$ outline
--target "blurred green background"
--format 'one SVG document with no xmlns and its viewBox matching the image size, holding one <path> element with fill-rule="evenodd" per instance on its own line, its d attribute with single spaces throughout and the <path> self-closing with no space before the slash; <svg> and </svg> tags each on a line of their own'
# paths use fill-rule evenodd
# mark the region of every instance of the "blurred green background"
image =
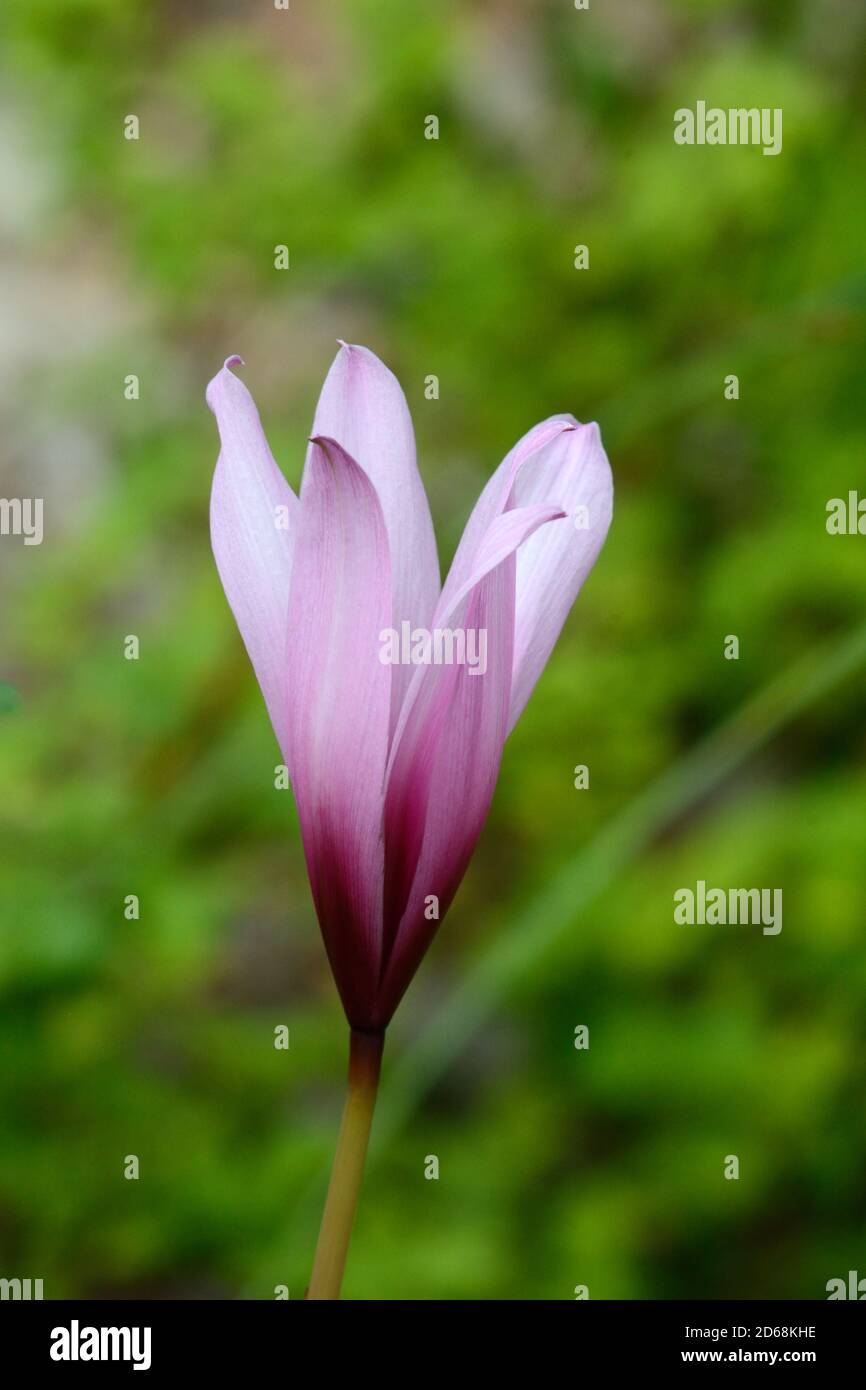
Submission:
<svg viewBox="0 0 866 1390">
<path fill-rule="evenodd" d="M 481 485 L 519 434 L 553 411 L 599 420 L 618 488 L 612 535 L 507 751 L 490 820 L 462 889 L 388 1036 L 381 1108 L 345 1285 L 346 1297 L 571 1299 L 580 1283 L 595 1297 L 824 1297 L 828 1279 L 866 1272 L 864 538 L 826 534 L 825 503 L 864 484 L 865 9 L 846 0 L 610 0 L 578 13 L 567 0 L 514 3 L 293 0 L 287 13 L 264 1 L 4 0 L 0 149 L 2 496 L 45 497 L 45 543 L 0 540 L 0 827 L 0 1276 L 43 1277 L 46 1296 L 271 1297 L 278 1284 L 303 1297 L 342 1100 L 347 1036 L 310 903 L 291 793 L 273 788 L 279 753 L 211 559 L 206 511 L 217 438 L 203 388 L 228 352 L 241 353 L 275 453 L 296 486 L 318 391 L 340 337 L 370 346 L 398 373 L 410 402 L 444 566 Z M 784 149 L 675 147 L 673 110 L 696 103 L 784 108 Z M 784 928 L 674 926 L 673 891 L 702 878 L 714 886 L 783 888 Z M 723 659 L 725 635 L 739 635 L 740 660 Z M 140 1180 L 123 1179 L 125 1155 L 139 1155 Z M 572 786 L 577 763 L 590 765 L 590 790 Z M 423 139 L 426 115 L 440 117 L 439 142 Z M 122 138 L 128 113 L 140 117 L 140 140 Z M 140 376 L 140 400 L 123 398 L 127 374 Z M 723 398 L 728 373 L 740 376 L 740 400 Z M 124 660 L 126 635 L 140 637 L 140 660 Z M 290 1027 L 290 1050 L 273 1048 L 276 1025 Z M 740 1157 L 739 1181 L 722 1176 L 727 1154 Z M 126 895 L 140 896 L 140 920 L 124 918 Z M 428 1154 L 439 1156 L 440 1181 L 423 1179 Z M 590 1027 L 590 1049 L 573 1048 L 576 1025 Z M 290 247 L 290 270 L 273 269 L 279 243 Z M 590 269 L 572 265 L 579 243 L 590 246 Z M 424 399 L 427 375 L 439 376 L 440 400 Z"/>
</svg>

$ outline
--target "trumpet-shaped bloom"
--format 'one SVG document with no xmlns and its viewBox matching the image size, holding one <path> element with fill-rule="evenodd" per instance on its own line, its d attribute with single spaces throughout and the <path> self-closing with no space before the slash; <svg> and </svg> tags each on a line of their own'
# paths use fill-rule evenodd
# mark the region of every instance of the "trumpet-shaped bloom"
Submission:
<svg viewBox="0 0 866 1390">
<path fill-rule="evenodd" d="M 366 348 L 342 344 L 320 395 L 298 498 L 273 459 L 252 397 L 228 361 L 208 386 L 207 400 L 217 419 L 221 444 L 211 496 L 211 536 L 219 574 L 261 688 L 293 784 L 312 892 L 328 956 L 349 1022 L 358 1031 L 380 1031 L 387 1025 L 462 880 L 490 807 L 505 739 L 520 716 L 605 538 L 612 514 L 612 478 L 597 426 L 561 414 L 538 424 L 518 442 L 488 481 L 470 517 L 444 585 L 440 581 L 432 519 L 417 467 L 410 412 L 395 376 Z M 388 633 L 408 636 L 411 659 L 384 658 Z M 464 659 L 470 648 L 484 661 Z M 405 639 L 392 649 L 408 654 Z"/>
</svg>

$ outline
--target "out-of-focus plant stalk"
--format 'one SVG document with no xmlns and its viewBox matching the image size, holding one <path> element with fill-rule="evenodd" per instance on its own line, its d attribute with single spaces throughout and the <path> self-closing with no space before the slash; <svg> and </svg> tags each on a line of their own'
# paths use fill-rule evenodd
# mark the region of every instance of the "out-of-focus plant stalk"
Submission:
<svg viewBox="0 0 866 1390">
<path fill-rule="evenodd" d="M 335 1300 L 339 1298 L 349 1242 L 362 1180 L 378 1087 L 385 1033 L 369 1033 L 351 1029 L 347 1093 L 307 1297 L 311 1300 Z"/>
</svg>

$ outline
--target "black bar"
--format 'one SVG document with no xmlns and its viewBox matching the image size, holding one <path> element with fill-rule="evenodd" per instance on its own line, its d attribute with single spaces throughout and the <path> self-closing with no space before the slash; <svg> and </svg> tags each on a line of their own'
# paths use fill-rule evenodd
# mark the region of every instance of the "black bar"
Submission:
<svg viewBox="0 0 866 1390">
<path fill-rule="evenodd" d="M 456 1307 L 454 1325 L 444 1305 L 400 1304 L 399 1321 L 380 1305 L 347 1303 L 329 1311 L 299 1300 L 259 1302 L 27 1301 L 0 1302 L 0 1328 L 4 1363 L 59 1378 L 132 1374 L 135 1358 L 142 1364 L 136 1379 L 188 1372 L 197 1376 L 250 1373 L 250 1366 L 283 1367 L 288 1383 L 309 1379 L 309 1355 L 315 1355 L 321 1369 L 331 1369 L 341 1357 L 356 1358 L 364 1375 L 386 1364 L 402 1378 L 430 1375 L 438 1360 L 451 1374 L 464 1356 L 483 1356 L 487 1363 L 523 1352 L 545 1360 L 564 1357 L 572 1371 L 667 1370 L 678 1366 L 801 1365 L 826 1373 L 862 1365 L 863 1312 L 854 1301 L 532 1302 L 497 1304 L 472 1303 L 472 1323 Z M 358 1329 L 362 1336 L 342 1341 L 331 1333 L 340 1328 Z M 52 1359 L 54 1353 L 78 1354 L 78 1360 Z M 83 1359 L 93 1348 L 107 1359 Z"/>
</svg>

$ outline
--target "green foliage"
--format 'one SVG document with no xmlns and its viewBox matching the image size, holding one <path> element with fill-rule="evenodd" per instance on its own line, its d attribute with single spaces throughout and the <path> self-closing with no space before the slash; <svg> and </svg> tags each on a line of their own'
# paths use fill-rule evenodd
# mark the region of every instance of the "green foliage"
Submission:
<svg viewBox="0 0 866 1390">
<path fill-rule="evenodd" d="M 383 1110 L 348 1267 L 348 1297 L 570 1298 L 580 1282 L 596 1297 L 814 1297 L 864 1259 L 864 950 L 862 661 L 796 707 L 742 758 L 720 763 L 673 811 L 652 800 L 638 835 L 627 816 L 639 796 L 790 665 L 816 663 L 864 619 L 866 538 L 826 534 L 825 502 L 864 484 L 864 126 L 853 100 L 863 80 L 863 17 L 850 8 L 743 3 L 512 6 L 364 4 L 131 5 L 121 0 L 6 0 L 0 25 L 9 78 L 2 135 L 11 231 L 0 247 L 26 288 L 17 355 L 5 362 L 11 470 L 3 495 L 45 495 L 46 541 L 39 549 L 3 539 L 4 637 L 0 675 L 0 1052 L 0 1274 L 44 1277 L 46 1295 L 272 1296 L 277 1283 L 303 1295 L 342 1095 L 345 1032 L 311 906 L 290 793 L 274 789 L 277 747 L 210 558 L 206 509 L 216 438 L 203 387 L 228 352 L 241 352 L 276 454 L 296 484 L 316 397 L 338 337 L 369 344 L 402 378 L 446 563 L 481 484 L 518 435 L 554 410 L 600 421 L 618 488 L 611 538 L 507 751 L 490 821 L 460 894 L 396 1021 L 386 1050 Z M 697 100 L 784 108 L 784 152 L 673 145 L 672 111 Z M 674 925 L 672 893 L 700 878 L 717 885 L 782 887 L 784 931 Z M 447 1027 L 447 1000 L 456 999 L 455 1055 L 425 1071 L 422 1041 Z M 584 861 L 596 877 L 582 900 L 569 874 Z M 722 659 L 727 633 L 740 636 L 740 661 Z M 590 765 L 590 790 L 573 789 L 576 763 Z M 141 399 L 123 399 L 126 374 L 140 375 Z M 573 269 L 576 244 L 590 246 L 590 270 Z M 439 1156 L 440 1181 L 423 1179 L 425 1155 Z M 127 114 L 140 116 L 141 139 L 122 138 Z M 278 243 L 290 246 L 291 270 L 273 269 Z M 427 114 L 440 116 L 440 140 L 422 138 Z M 723 399 L 727 374 L 740 376 L 740 399 Z M 290 1027 L 289 1051 L 273 1048 L 276 1025 Z M 122 1163 L 134 1152 L 142 1177 L 126 1182 Z M 573 1048 L 577 1024 L 590 1026 L 590 1049 Z M 140 659 L 124 660 L 126 635 L 140 637 Z M 730 1153 L 740 1156 L 739 1181 L 722 1177 Z M 440 377 L 440 400 L 423 397 L 429 373 Z"/>
</svg>

